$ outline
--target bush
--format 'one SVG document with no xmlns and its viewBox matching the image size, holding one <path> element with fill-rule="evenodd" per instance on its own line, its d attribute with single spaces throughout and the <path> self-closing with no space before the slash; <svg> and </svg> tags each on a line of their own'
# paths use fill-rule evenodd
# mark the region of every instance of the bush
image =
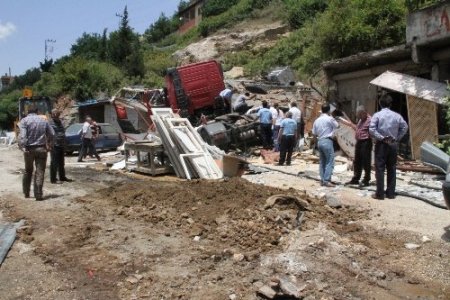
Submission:
<svg viewBox="0 0 450 300">
<path fill-rule="evenodd" d="M 232 25 L 249 17 L 255 9 L 260 9 L 264 7 L 272 2 L 272 0 L 240 0 L 237 4 L 232 6 L 222 14 L 203 19 L 198 26 L 198 30 L 201 36 L 205 37 L 214 32 L 222 28 Z"/>
<path fill-rule="evenodd" d="M 10 92 L 6 94 L 0 94 L 0 127 L 4 129 L 12 129 L 15 121 L 18 115 L 18 100 L 22 95 L 20 90 L 16 90 Z"/>
<path fill-rule="evenodd" d="M 302 27 L 305 22 L 312 19 L 319 13 L 323 12 L 327 7 L 328 0 L 283 0 L 285 6 L 287 22 L 291 28 L 296 29 Z"/>
<path fill-rule="evenodd" d="M 232 6 L 238 3 L 239 0 L 208 0 L 202 8 L 202 15 L 205 17 L 215 16 L 220 14 L 224 12 L 230 8 Z"/>
</svg>

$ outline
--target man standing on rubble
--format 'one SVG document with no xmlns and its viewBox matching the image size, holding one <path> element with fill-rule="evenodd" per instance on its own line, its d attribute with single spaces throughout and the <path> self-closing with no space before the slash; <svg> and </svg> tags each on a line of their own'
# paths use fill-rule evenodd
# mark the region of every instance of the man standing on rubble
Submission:
<svg viewBox="0 0 450 300">
<path fill-rule="evenodd" d="M 261 138 L 264 149 L 271 149 L 272 145 L 272 114 L 268 107 L 268 102 L 264 100 L 263 102 L 262 100 L 262 107 L 258 112 L 258 116 L 260 120 L 260 130 Z"/>
<path fill-rule="evenodd" d="M 354 159 L 354 165 L 353 163 L 354 173 L 353 178 L 349 182 L 345 183 L 349 185 L 355 184 L 359 184 L 360 187 L 364 187 L 369 186 L 371 175 L 372 142 L 369 132 L 369 127 L 371 120 L 371 116 L 367 112 L 364 106 L 358 106 L 356 114 L 357 114 L 358 122 L 356 125 L 351 122 L 344 119 L 340 117 L 340 121 L 345 124 L 352 127 L 356 131 L 355 136 L 356 141 Z M 364 170 L 364 178 L 360 183 L 359 181 L 362 175 L 362 170 Z"/>
<path fill-rule="evenodd" d="M 68 182 L 72 181 L 65 176 L 65 146 L 66 140 L 65 129 L 62 122 L 60 118 L 60 111 L 56 109 L 52 109 L 52 118 L 50 124 L 54 131 L 55 135 L 54 144 L 51 152 L 50 179 L 51 183 L 56 184 L 57 182 L 57 174 L 59 175 L 59 179 L 62 183 L 64 181 Z"/>
<path fill-rule="evenodd" d="M 387 94 L 382 96 L 379 102 L 382 110 L 374 114 L 370 122 L 369 131 L 371 135 L 375 140 L 375 156 L 376 178 L 377 188 L 376 193 L 372 195 L 372 198 L 380 200 L 384 200 L 385 196 L 390 199 L 395 199 L 396 175 L 396 168 L 398 147 L 398 143 L 408 130 L 408 126 L 403 117 L 399 114 L 390 110 L 392 102 L 392 97 Z M 387 173 L 387 187 L 385 192 L 384 188 L 384 174 L 385 168 Z"/>
<path fill-rule="evenodd" d="M 280 130 L 278 136 L 278 142 L 280 146 L 280 156 L 279 165 L 283 165 L 286 161 L 286 165 L 290 166 L 291 164 L 292 153 L 297 139 L 297 124 L 292 118 L 292 113 L 288 112 L 285 118 L 281 121 Z"/>
<path fill-rule="evenodd" d="M 49 123 L 41 116 L 37 116 L 38 108 L 34 107 L 28 108 L 28 115 L 20 121 L 19 145 L 20 149 L 24 152 L 25 168 L 22 185 L 25 198 L 30 198 L 30 190 L 35 164 L 36 168 L 34 176 L 34 196 L 37 201 L 43 200 L 43 186 L 47 157 L 47 152 L 51 150 L 55 133 Z"/>
<path fill-rule="evenodd" d="M 320 173 L 321 183 L 322 186 L 330 187 L 334 187 L 335 185 L 331 183 L 331 179 L 334 167 L 334 148 L 333 143 L 334 131 L 340 126 L 334 118 L 330 116 L 330 111 L 331 109 L 329 104 L 323 104 L 322 107 L 322 114 L 315 121 L 313 125 L 312 133 L 318 141 L 317 143 L 320 155 L 320 165 L 319 169 Z"/>
</svg>

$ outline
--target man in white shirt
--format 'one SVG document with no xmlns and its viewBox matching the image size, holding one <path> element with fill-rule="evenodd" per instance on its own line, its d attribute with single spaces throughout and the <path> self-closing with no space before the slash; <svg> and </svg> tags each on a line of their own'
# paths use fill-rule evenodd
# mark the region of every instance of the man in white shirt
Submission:
<svg viewBox="0 0 450 300">
<path fill-rule="evenodd" d="M 297 122 L 297 137 L 296 146 L 297 144 L 299 139 L 303 137 L 303 123 L 302 114 L 301 110 L 297 107 L 297 103 L 295 102 L 291 102 L 289 112 L 293 113 L 292 114 L 292 119 Z"/>
<path fill-rule="evenodd" d="M 82 158 L 86 156 L 88 152 L 92 152 L 89 154 L 94 155 L 100 162 L 100 158 L 95 149 L 95 147 L 92 141 L 94 137 L 92 131 L 92 127 L 93 121 L 91 117 L 87 116 L 81 130 L 81 148 L 79 152 L 78 162 L 82 162 Z"/>
<path fill-rule="evenodd" d="M 312 131 L 313 135 L 317 138 L 318 142 L 318 147 L 320 155 L 320 171 L 321 185 L 328 187 L 333 187 L 335 186 L 331 183 L 331 179 L 334 167 L 334 151 L 333 140 L 334 132 L 339 126 L 338 122 L 334 118 L 330 116 L 330 105 L 325 103 L 322 107 L 322 113 L 320 117 L 315 120 Z"/>
</svg>

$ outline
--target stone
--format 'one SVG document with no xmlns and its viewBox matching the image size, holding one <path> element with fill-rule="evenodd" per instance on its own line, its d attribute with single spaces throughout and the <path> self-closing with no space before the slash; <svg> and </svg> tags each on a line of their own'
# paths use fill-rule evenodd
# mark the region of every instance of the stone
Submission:
<svg viewBox="0 0 450 300">
<path fill-rule="evenodd" d="M 243 254 L 239 253 L 235 253 L 234 255 L 233 253 L 233 260 L 237 262 L 240 262 L 244 260 L 245 256 Z"/>
<path fill-rule="evenodd" d="M 327 195 L 326 198 L 327 205 L 332 208 L 341 208 L 342 206 L 342 204 L 340 200 L 336 197 L 332 195 Z"/>
<path fill-rule="evenodd" d="M 266 285 L 264 285 L 260 288 L 259 288 L 257 293 L 262 296 L 267 298 L 268 299 L 274 299 L 276 295 L 276 292 L 270 287 Z"/>
<path fill-rule="evenodd" d="M 242 67 L 237 67 L 235 66 L 230 70 L 224 73 L 225 78 L 230 79 L 236 79 L 244 76 L 244 68 Z"/>
<path fill-rule="evenodd" d="M 199 237 L 201 236 L 195 236 L 193 240 L 195 242 L 199 242 L 201 238 Z"/>
<path fill-rule="evenodd" d="M 287 296 L 293 297 L 297 299 L 301 299 L 301 293 L 306 287 L 307 286 L 302 286 L 300 287 L 295 283 L 293 281 L 286 277 L 282 277 L 281 279 L 280 277 L 280 288 L 283 294 Z"/>
<path fill-rule="evenodd" d="M 432 239 L 427 236 L 423 236 L 422 239 L 422 243 L 428 243 L 432 241 Z"/>
<path fill-rule="evenodd" d="M 131 276 L 127 278 L 126 281 L 132 284 L 135 284 L 139 282 L 139 278 L 138 280 L 135 276 Z"/>
<path fill-rule="evenodd" d="M 236 300 L 237 298 L 236 294 L 230 294 L 228 298 L 231 300 Z"/>
<path fill-rule="evenodd" d="M 182 213 L 181 216 L 183 218 L 187 218 L 185 219 L 189 218 L 189 214 L 187 213 Z"/>
<path fill-rule="evenodd" d="M 411 250 L 416 250 L 420 248 L 421 246 L 417 244 L 411 243 L 407 243 L 404 245 L 406 249 Z"/>
</svg>

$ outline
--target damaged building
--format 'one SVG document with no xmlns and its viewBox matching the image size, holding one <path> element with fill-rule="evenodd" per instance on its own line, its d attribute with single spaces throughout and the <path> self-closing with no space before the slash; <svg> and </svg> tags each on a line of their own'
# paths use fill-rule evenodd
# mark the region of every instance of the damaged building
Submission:
<svg viewBox="0 0 450 300">
<path fill-rule="evenodd" d="M 354 120 L 356 107 L 363 104 L 371 115 L 379 110 L 378 99 L 382 93 L 389 92 L 394 97 L 393 110 L 401 114 L 410 125 L 410 131 L 401 144 L 401 153 L 405 158 L 419 159 L 419 145 L 426 140 L 436 142 L 439 135 L 448 133 L 445 117 L 445 107 L 441 104 L 445 101 L 446 91 L 446 81 L 450 80 L 450 2 L 445 2 L 411 12 L 407 17 L 406 43 L 390 48 L 361 53 L 348 57 L 326 62 L 322 65 L 328 84 L 328 96 L 330 101 L 340 104 L 341 108 Z"/>
</svg>

